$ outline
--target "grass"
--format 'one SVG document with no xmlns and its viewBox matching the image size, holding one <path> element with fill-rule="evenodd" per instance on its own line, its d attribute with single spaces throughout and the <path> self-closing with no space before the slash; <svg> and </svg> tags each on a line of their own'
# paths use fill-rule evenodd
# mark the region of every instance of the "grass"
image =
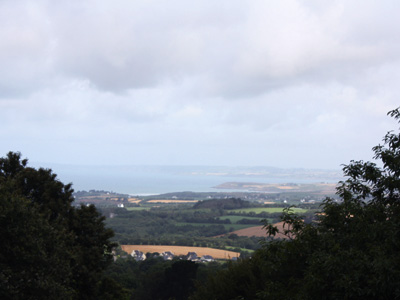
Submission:
<svg viewBox="0 0 400 300">
<path fill-rule="evenodd" d="M 255 250 L 243 248 L 230 246 L 225 246 L 225 248 L 229 250 L 240 249 L 240 251 L 244 252 L 253 253 Z"/>
<path fill-rule="evenodd" d="M 225 220 L 229 219 L 231 223 L 236 223 L 236 222 L 241 220 L 244 219 L 258 220 L 260 221 L 264 218 L 254 217 L 240 216 L 232 215 L 228 215 L 226 216 L 222 216 L 218 218 L 221 220 Z"/>
<path fill-rule="evenodd" d="M 139 207 L 127 207 L 125 208 L 129 211 L 134 211 L 149 210 L 151 207 L 150 206 L 146 207 L 141 206 Z"/>
<path fill-rule="evenodd" d="M 208 226 L 223 225 L 226 230 L 229 231 L 234 231 L 251 227 L 257 226 L 258 225 L 250 224 L 224 224 L 206 223 L 194 223 L 180 222 L 175 224 L 177 226 L 186 226 L 190 225 L 195 226 Z"/>
<path fill-rule="evenodd" d="M 264 212 L 269 213 L 279 213 L 283 212 L 284 207 L 261 207 L 259 208 L 250 208 L 238 209 L 230 210 L 227 212 L 232 213 L 248 213 L 253 212 L 257 214 L 260 213 Z M 293 207 L 292 210 L 295 213 L 303 213 L 307 212 L 307 209 Z"/>
</svg>

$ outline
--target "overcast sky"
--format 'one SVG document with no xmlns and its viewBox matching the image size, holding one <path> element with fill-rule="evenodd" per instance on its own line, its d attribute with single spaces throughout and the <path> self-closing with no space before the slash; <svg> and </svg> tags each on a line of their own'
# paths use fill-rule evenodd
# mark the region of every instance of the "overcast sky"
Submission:
<svg viewBox="0 0 400 300">
<path fill-rule="evenodd" d="M 399 125 L 385 114 L 400 105 L 400 1 L 390 0 L 336 1 L 306 0 L 192 1 L 172 0 L 166 1 L 94 0 L 46 1 L 0 0 L 0 155 L 4 156 L 8 151 L 19 151 L 32 162 L 98 165 L 121 165 L 126 164 L 262 166 L 316 168 L 337 168 L 353 159 L 370 160 L 373 155 L 371 148 L 380 143 L 384 134 Z"/>
</svg>

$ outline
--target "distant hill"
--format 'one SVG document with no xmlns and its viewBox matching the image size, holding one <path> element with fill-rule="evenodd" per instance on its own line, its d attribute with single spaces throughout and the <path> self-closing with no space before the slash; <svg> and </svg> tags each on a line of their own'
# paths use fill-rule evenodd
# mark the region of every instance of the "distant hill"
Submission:
<svg viewBox="0 0 400 300">
<path fill-rule="evenodd" d="M 127 202 L 131 199 L 129 195 L 112 192 L 108 191 L 100 190 L 92 190 L 88 191 L 78 191 L 73 193 L 74 198 L 76 204 L 89 204 L 87 203 L 94 204 L 114 204 L 118 203 Z"/>
<path fill-rule="evenodd" d="M 303 184 L 289 183 L 271 184 L 267 183 L 247 182 L 226 182 L 215 187 L 217 189 L 228 189 L 250 191 L 264 192 L 273 193 L 305 193 L 317 195 L 333 195 L 336 193 L 336 189 L 337 183 L 311 183 Z"/>
<path fill-rule="evenodd" d="M 248 201 L 243 200 L 239 198 L 229 198 L 225 199 L 213 199 L 200 201 L 193 206 L 194 209 L 206 209 L 204 208 L 211 209 L 236 209 L 252 207 L 253 205 Z"/>
</svg>

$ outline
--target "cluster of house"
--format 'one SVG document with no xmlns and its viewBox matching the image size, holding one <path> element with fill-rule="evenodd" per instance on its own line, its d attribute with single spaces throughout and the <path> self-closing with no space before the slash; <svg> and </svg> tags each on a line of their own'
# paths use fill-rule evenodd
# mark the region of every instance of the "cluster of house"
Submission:
<svg viewBox="0 0 400 300">
<path fill-rule="evenodd" d="M 316 200 L 311 200 L 301 199 L 300 202 L 303 203 L 315 204 L 316 202 Z"/>
<path fill-rule="evenodd" d="M 187 255 L 186 255 L 181 258 L 188 260 L 196 262 L 208 262 L 215 261 L 213 257 L 209 255 L 204 255 L 200 257 L 194 252 L 188 252 Z M 137 261 L 142 261 L 146 259 L 147 258 L 145 254 L 141 251 L 137 250 L 133 250 L 131 254 L 132 257 Z M 168 251 L 164 252 L 160 254 L 156 253 L 153 253 L 152 257 L 158 256 L 163 258 L 165 260 L 172 260 L 175 256 L 172 252 Z"/>
</svg>

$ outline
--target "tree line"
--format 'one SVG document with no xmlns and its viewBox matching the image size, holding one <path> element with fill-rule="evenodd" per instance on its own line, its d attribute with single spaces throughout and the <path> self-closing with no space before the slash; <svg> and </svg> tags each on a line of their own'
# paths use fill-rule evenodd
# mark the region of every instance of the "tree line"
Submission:
<svg viewBox="0 0 400 300">
<path fill-rule="evenodd" d="M 71 205 L 73 201 L 71 184 L 63 184 L 50 169 L 35 169 L 27 166 L 27 159 L 22 159 L 20 153 L 9 152 L 6 157 L 0 159 L 0 233 L 2 244 L 0 248 L 0 299 L 102 299 L 105 291 L 109 289 L 108 293 L 118 296 L 118 284 L 111 279 L 103 276 L 103 272 L 112 261 L 112 250 L 115 244 L 109 240 L 113 235 L 113 231 L 105 227 L 104 218 L 94 206 L 85 206 L 75 207 Z"/>
</svg>

